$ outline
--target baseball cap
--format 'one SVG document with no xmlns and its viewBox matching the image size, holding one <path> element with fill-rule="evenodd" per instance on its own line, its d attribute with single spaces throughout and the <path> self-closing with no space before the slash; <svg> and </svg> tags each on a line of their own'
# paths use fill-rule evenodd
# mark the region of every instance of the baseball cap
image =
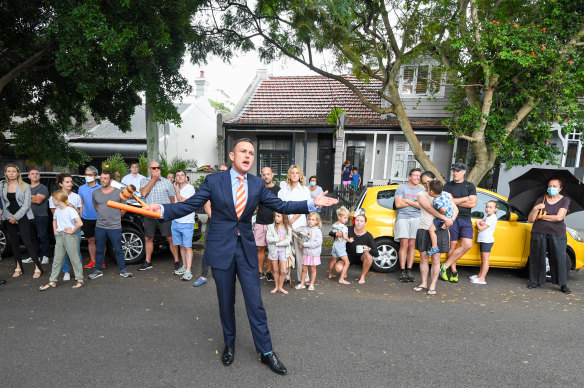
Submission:
<svg viewBox="0 0 584 388">
<path fill-rule="evenodd" d="M 461 162 L 456 162 L 456 163 L 452 165 L 451 169 L 460 171 L 463 170 L 467 170 L 467 165 L 465 163 Z"/>
</svg>

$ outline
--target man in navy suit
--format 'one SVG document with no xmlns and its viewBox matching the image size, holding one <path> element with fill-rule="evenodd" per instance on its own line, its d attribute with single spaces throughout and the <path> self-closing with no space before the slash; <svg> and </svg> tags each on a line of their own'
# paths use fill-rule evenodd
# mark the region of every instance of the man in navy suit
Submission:
<svg viewBox="0 0 584 388">
<path fill-rule="evenodd" d="M 261 353 L 261 363 L 268 364 L 275 373 L 286 374 L 287 370 L 273 351 L 264 307 L 261 298 L 257 251 L 251 221 L 255 209 L 260 203 L 282 214 L 305 214 L 316 209 L 316 206 L 331 206 L 339 201 L 326 197 L 326 192 L 309 201 L 285 202 L 274 195 L 266 188 L 262 179 L 248 173 L 254 162 L 254 148 L 250 139 L 245 138 L 236 141 L 229 155 L 232 162 L 232 168 L 226 173 L 208 175 L 200 188 L 195 195 L 180 203 L 160 205 L 151 203 L 150 210 L 161 211 L 165 221 L 182 217 L 201 207 L 210 199 L 213 218 L 206 235 L 206 249 L 210 250 L 206 256 L 208 263 L 212 268 L 216 285 L 225 345 L 221 360 L 226 367 L 234 361 L 236 328 L 235 319 L 235 277 L 239 278 L 257 353 Z"/>
</svg>

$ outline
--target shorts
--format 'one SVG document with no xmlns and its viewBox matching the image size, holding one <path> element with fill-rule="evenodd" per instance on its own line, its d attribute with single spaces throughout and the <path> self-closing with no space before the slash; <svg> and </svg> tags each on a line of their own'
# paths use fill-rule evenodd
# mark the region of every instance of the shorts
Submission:
<svg viewBox="0 0 584 388">
<path fill-rule="evenodd" d="M 462 238 L 473 239 L 474 234 L 474 230 L 471 219 L 463 219 L 457 218 L 449 229 L 450 233 L 450 241 L 457 241 Z"/>
<path fill-rule="evenodd" d="M 194 223 L 180 223 L 172 220 L 171 229 L 171 233 L 172 235 L 173 245 L 179 246 L 178 245 L 188 248 L 192 248 L 192 242 L 194 231 Z"/>
<path fill-rule="evenodd" d="M 152 218 L 148 217 L 144 217 L 144 225 L 145 237 L 149 238 L 153 238 L 155 234 L 157 229 L 159 230 L 162 236 L 166 237 L 171 236 L 171 226 L 172 220 L 161 222 L 157 219 Z"/>
<path fill-rule="evenodd" d="M 394 226 L 394 237 L 395 241 L 399 241 L 401 239 L 412 239 L 416 238 L 416 234 L 419 226 L 420 218 L 408 218 L 404 219 L 396 219 Z"/>
<path fill-rule="evenodd" d="M 433 223 L 436 229 L 440 229 L 444 222 L 442 219 L 438 218 L 434 218 Z"/>
<path fill-rule="evenodd" d="M 490 253 L 494 244 L 494 242 L 492 243 L 487 243 L 481 242 L 479 243 L 480 247 L 480 252 Z"/>
<path fill-rule="evenodd" d="M 276 256 L 271 256 L 271 254 L 268 258 L 273 261 L 276 261 L 287 262 L 288 260 L 284 251 L 278 251 L 276 254 Z"/>
<path fill-rule="evenodd" d="M 428 230 L 424 229 L 418 229 L 416 236 L 415 249 L 420 252 L 424 252 L 430 249 L 432 244 Z M 437 229 L 436 231 L 438 247 L 440 253 L 448 253 L 450 249 L 449 234 L 447 229 Z"/>
<path fill-rule="evenodd" d="M 346 181 L 342 181 L 342 184 L 345 186 L 349 186 L 347 185 L 351 184 L 352 181 L 350 180 Z"/>
<path fill-rule="evenodd" d="M 264 225 L 255 223 L 253 230 L 256 246 L 261 247 L 265 247 L 267 246 L 267 242 L 266 238 L 268 225 Z"/>
<path fill-rule="evenodd" d="M 321 263 L 320 256 L 314 256 L 304 255 L 302 259 L 302 263 L 303 265 L 312 266 L 320 265 Z"/>
<path fill-rule="evenodd" d="M 346 248 L 346 244 L 340 243 L 342 242 L 335 241 L 332 248 L 331 255 L 336 258 L 339 258 L 344 256 L 348 256 L 347 253 Z"/>
<path fill-rule="evenodd" d="M 82 227 L 83 234 L 85 238 L 91 238 L 95 237 L 95 232 L 96 224 L 97 220 L 92 220 L 82 219 L 83 224 Z"/>
</svg>

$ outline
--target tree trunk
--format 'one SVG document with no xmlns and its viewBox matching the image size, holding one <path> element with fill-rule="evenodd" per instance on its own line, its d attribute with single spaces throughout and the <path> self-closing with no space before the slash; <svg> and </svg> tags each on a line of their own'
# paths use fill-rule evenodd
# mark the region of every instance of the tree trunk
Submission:
<svg viewBox="0 0 584 388">
<path fill-rule="evenodd" d="M 153 121 L 153 109 L 149 102 L 148 96 L 146 97 L 145 112 L 146 128 L 147 150 L 147 156 L 148 162 L 157 161 L 155 162 L 160 162 L 159 146 L 159 142 L 158 123 Z"/>
</svg>

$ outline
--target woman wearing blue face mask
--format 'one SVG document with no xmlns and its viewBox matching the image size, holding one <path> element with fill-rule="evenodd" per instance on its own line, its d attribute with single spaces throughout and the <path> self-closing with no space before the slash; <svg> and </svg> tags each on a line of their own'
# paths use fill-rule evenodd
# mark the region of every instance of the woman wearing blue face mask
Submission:
<svg viewBox="0 0 584 388">
<path fill-rule="evenodd" d="M 314 200 L 315 197 L 323 193 L 323 189 L 319 186 L 318 185 L 318 178 L 315 176 L 311 176 L 309 180 L 309 186 L 308 186 L 310 193 L 312 199 Z M 321 209 L 317 207 L 317 211 L 320 215 Z"/>
<path fill-rule="evenodd" d="M 548 182 L 546 195 L 538 199 L 528 217 L 528 221 L 533 223 L 531 235 L 529 266 L 529 283 L 528 288 L 532 289 L 544 285 L 546 281 L 546 252 L 549 261 L 552 283 L 560 286 L 560 290 L 567 294 L 572 293 L 567 286 L 567 277 L 566 248 L 567 244 L 566 227 L 564 219 L 567 214 L 570 203 L 570 199 L 559 194 L 563 187 L 563 180 L 556 178 L 551 178 Z"/>
</svg>

